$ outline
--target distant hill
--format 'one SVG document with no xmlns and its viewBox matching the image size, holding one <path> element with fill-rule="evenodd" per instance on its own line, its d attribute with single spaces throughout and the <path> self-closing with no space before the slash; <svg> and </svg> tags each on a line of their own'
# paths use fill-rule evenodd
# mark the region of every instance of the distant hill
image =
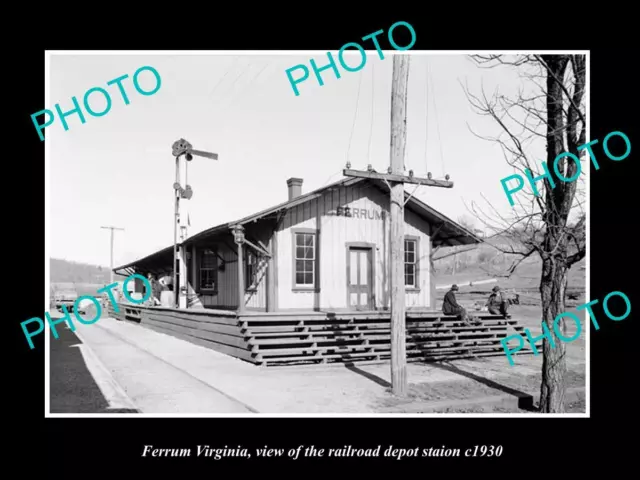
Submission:
<svg viewBox="0 0 640 480">
<path fill-rule="evenodd" d="M 96 289 L 101 288 L 109 283 L 110 279 L 110 272 L 109 267 L 102 266 L 51 258 L 50 261 L 50 278 L 52 290 L 56 290 L 62 288 L 74 288 L 80 296 L 84 294 L 95 295 Z M 127 276 L 117 275 L 114 275 L 114 281 L 123 281 Z"/>
<path fill-rule="evenodd" d="M 501 286 L 507 288 L 514 288 L 521 292 L 530 291 L 532 295 L 537 296 L 541 273 L 542 262 L 538 255 L 534 254 L 522 262 L 509 278 L 505 278 L 514 262 L 522 258 L 516 255 L 505 254 L 500 250 L 509 250 L 524 251 L 523 247 L 517 245 L 514 241 L 503 237 L 495 236 L 485 239 L 484 243 L 471 247 L 451 247 L 439 249 L 434 256 L 435 277 L 437 285 L 443 285 L 496 278 Z M 586 260 L 584 259 L 570 269 L 568 277 L 568 291 L 584 291 L 586 282 Z M 487 284 L 482 287 L 489 290 L 494 284 Z"/>
</svg>

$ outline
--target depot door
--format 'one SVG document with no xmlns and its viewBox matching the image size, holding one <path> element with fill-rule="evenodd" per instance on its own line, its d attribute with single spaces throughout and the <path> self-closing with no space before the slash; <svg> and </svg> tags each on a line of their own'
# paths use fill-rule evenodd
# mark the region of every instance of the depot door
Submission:
<svg viewBox="0 0 640 480">
<path fill-rule="evenodd" d="M 347 291 L 349 308 L 355 310 L 373 310 L 373 277 L 372 258 L 373 256 L 371 247 L 348 247 L 347 278 Z"/>
</svg>

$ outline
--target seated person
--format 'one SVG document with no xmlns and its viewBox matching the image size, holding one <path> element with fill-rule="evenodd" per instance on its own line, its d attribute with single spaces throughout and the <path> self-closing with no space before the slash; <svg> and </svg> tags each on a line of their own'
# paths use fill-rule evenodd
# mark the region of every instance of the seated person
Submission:
<svg viewBox="0 0 640 480">
<path fill-rule="evenodd" d="M 500 315 L 506 316 L 508 309 L 508 303 L 501 293 L 499 285 L 492 288 L 492 292 L 486 304 L 488 310 L 491 314 Z"/>
<path fill-rule="evenodd" d="M 454 292 L 459 291 L 459 288 L 455 283 L 445 295 L 443 303 L 443 313 L 446 315 L 456 315 L 458 319 L 462 320 L 466 326 L 471 326 L 471 321 L 472 319 L 476 325 L 483 323 L 481 321 L 468 315 L 466 309 L 457 303 Z"/>
</svg>

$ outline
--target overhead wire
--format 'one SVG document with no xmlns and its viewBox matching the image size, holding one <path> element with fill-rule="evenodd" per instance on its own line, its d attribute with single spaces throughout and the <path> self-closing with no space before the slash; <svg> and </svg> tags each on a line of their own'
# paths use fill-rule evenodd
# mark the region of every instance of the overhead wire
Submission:
<svg viewBox="0 0 640 480">
<path fill-rule="evenodd" d="M 226 72 L 218 82 L 212 91 L 209 96 L 210 97 L 217 88 L 221 85 L 223 81 L 228 75 L 238 60 L 239 56 L 236 56 L 231 64 L 227 68 Z M 237 75 L 231 84 L 229 90 L 227 90 L 227 93 L 233 90 L 236 84 L 240 77 L 246 73 L 251 62 L 250 61 L 242 67 L 242 71 Z M 218 101 L 214 101 L 214 106 L 219 107 L 223 105 L 225 99 L 229 97 L 223 94 L 223 98 Z M 217 121 L 220 122 L 224 120 L 224 118 L 219 111 L 216 117 Z M 211 105 L 207 105 L 208 107 Z M 225 109 L 221 110 L 224 111 Z M 218 126 L 219 129 L 219 123 Z"/>
<path fill-rule="evenodd" d="M 425 91 L 426 89 L 425 98 L 426 111 L 425 118 L 426 116 L 425 135 L 425 143 L 424 158 L 425 172 L 428 172 L 428 147 L 429 113 L 429 65 L 428 56 L 425 56 L 426 60 L 426 65 Z"/>
<path fill-rule="evenodd" d="M 230 72 L 232 67 L 234 66 L 237 61 L 239 57 L 235 56 L 233 60 L 229 66 L 227 68 L 225 72 L 208 95 L 208 98 L 210 98 L 227 76 Z"/>
<path fill-rule="evenodd" d="M 323 188 L 329 184 L 333 179 L 336 175 L 340 174 L 343 170 L 341 169 L 331 174 L 327 179 L 319 188 Z"/>
<path fill-rule="evenodd" d="M 349 142 L 347 152 L 347 162 L 349 162 L 349 158 L 352 140 L 355 128 L 356 121 L 357 117 L 359 101 L 360 94 L 363 75 L 362 76 L 362 72 L 359 76 L 358 87 L 356 101 L 354 116 L 351 130 L 349 138 Z"/>
<path fill-rule="evenodd" d="M 230 99 L 228 93 L 234 90 L 236 84 L 240 78 L 250 70 L 251 64 L 251 60 L 242 67 L 242 71 L 237 75 L 231 84 L 227 92 L 222 98 L 217 101 L 214 101 L 217 107 L 221 107 L 219 111 L 216 113 L 216 117 L 218 128 L 220 127 L 219 123 L 225 120 L 225 118 L 222 114 L 227 112 L 229 108 L 234 102 L 235 96 L 231 96 L 231 100 L 225 104 L 225 100 Z M 247 85 L 247 87 L 256 79 L 258 75 L 256 75 Z M 225 122 L 225 124 L 222 128 L 224 129 L 229 124 Z M 228 73 L 232 70 L 229 69 L 227 73 Z M 240 91 L 243 92 L 244 90 Z"/>
<path fill-rule="evenodd" d="M 375 62 L 371 67 L 372 76 L 371 83 L 371 109 L 369 137 L 368 141 L 367 154 L 367 159 L 369 164 L 371 164 L 370 153 L 371 146 L 372 140 L 372 133 L 374 120 L 375 92 Z"/>
<path fill-rule="evenodd" d="M 407 74 L 405 82 L 405 125 L 408 112 L 408 104 L 409 84 L 412 56 L 408 54 L 407 59 Z M 403 167 L 406 173 L 409 169 L 407 168 L 406 161 L 408 156 L 405 152 L 404 164 Z M 409 137 L 409 133 L 408 129 L 405 129 L 405 143 L 408 144 L 407 140 Z"/>
<path fill-rule="evenodd" d="M 408 198 L 410 199 L 417 192 L 421 185 L 419 182 L 414 188 L 412 192 Z M 410 78 L 411 77 L 407 78 L 407 97 L 408 99 L 409 88 Z M 407 129 L 407 139 L 408 141 L 409 135 L 409 131 Z M 405 163 L 404 168 L 406 172 L 408 169 Z M 408 199 L 404 201 L 405 205 L 407 203 Z M 425 154 L 425 164 L 426 162 L 426 152 Z M 405 155 L 405 158 L 408 158 L 408 155 Z M 428 110 L 428 104 L 427 106 L 427 112 Z M 427 96 L 427 100 L 428 102 L 428 98 Z M 407 141 L 407 145 L 409 142 Z M 410 56 L 409 59 L 411 58 Z"/>
<path fill-rule="evenodd" d="M 236 96 L 232 97 L 231 101 L 226 104 L 221 110 L 218 117 L 221 122 L 223 118 L 223 114 L 227 113 L 232 106 L 242 94 L 244 94 L 254 83 L 271 64 L 270 62 L 267 62 L 249 81 L 245 86 L 245 88 L 238 92 Z M 224 132 L 228 127 L 233 124 L 230 122 L 226 122 L 224 126 L 222 127 L 221 132 Z M 274 71 L 270 74 L 273 75 Z"/>
<path fill-rule="evenodd" d="M 250 63 L 250 62 L 244 66 L 242 71 L 239 74 L 234 80 L 229 90 L 227 90 L 226 95 L 233 91 L 237 82 L 247 71 L 247 67 L 249 67 Z"/>
<path fill-rule="evenodd" d="M 224 107 L 221 113 L 223 113 L 234 104 L 237 99 L 244 94 L 265 70 L 271 65 L 268 61 L 249 81 L 245 86 L 245 88 L 240 91 L 235 98 L 232 98 L 230 102 Z"/>
<path fill-rule="evenodd" d="M 435 92 L 435 89 L 433 83 L 433 79 L 431 74 L 429 71 L 429 80 L 431 84 L 431 88 L 434 110 L 435 117 L 437 136 L 438 134 L 438 140 L 441 160 L 442 172 L 443 177 L 445 173 L 445 165 L 443 151 L 442 142 L 440 133 L 439 122 Z"/>
</svg>

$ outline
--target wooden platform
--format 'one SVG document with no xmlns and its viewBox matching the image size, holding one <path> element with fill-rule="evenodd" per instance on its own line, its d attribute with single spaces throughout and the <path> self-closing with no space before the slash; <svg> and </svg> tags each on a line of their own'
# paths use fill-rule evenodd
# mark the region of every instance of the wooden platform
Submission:
<svg viewBox="0 0 640 480">
<path fill-rule="evenodd" d="M 187 310 L 119 304 L 120 313 L 116 313 L 109 307 L 110 315 L 118 319 L 138 322 L 157 331 L 174 336 L 259 365 L 268 366 L 323 363 L 357 364 L 387 361 L 390 357 L 390 318 L 388 312 L 360 312 L 338 313 L 317 312 L 303 313 L 252 313 L 238 316 L 236 312 L 209 310 Z M 407 317 L 407 334 L 406 349 L 408 361 L 431 361 L 505 355 L 500 340 L 516 333 L 524 334 L 524 327 L 512 318 L 488 314 L 474 315 L 482 320 L 482 325 L 466 326 L 455 318 L 436 312 L 408 312 Z M 517 354 L 533 354 L 528 344 Z"/>
</svg>

